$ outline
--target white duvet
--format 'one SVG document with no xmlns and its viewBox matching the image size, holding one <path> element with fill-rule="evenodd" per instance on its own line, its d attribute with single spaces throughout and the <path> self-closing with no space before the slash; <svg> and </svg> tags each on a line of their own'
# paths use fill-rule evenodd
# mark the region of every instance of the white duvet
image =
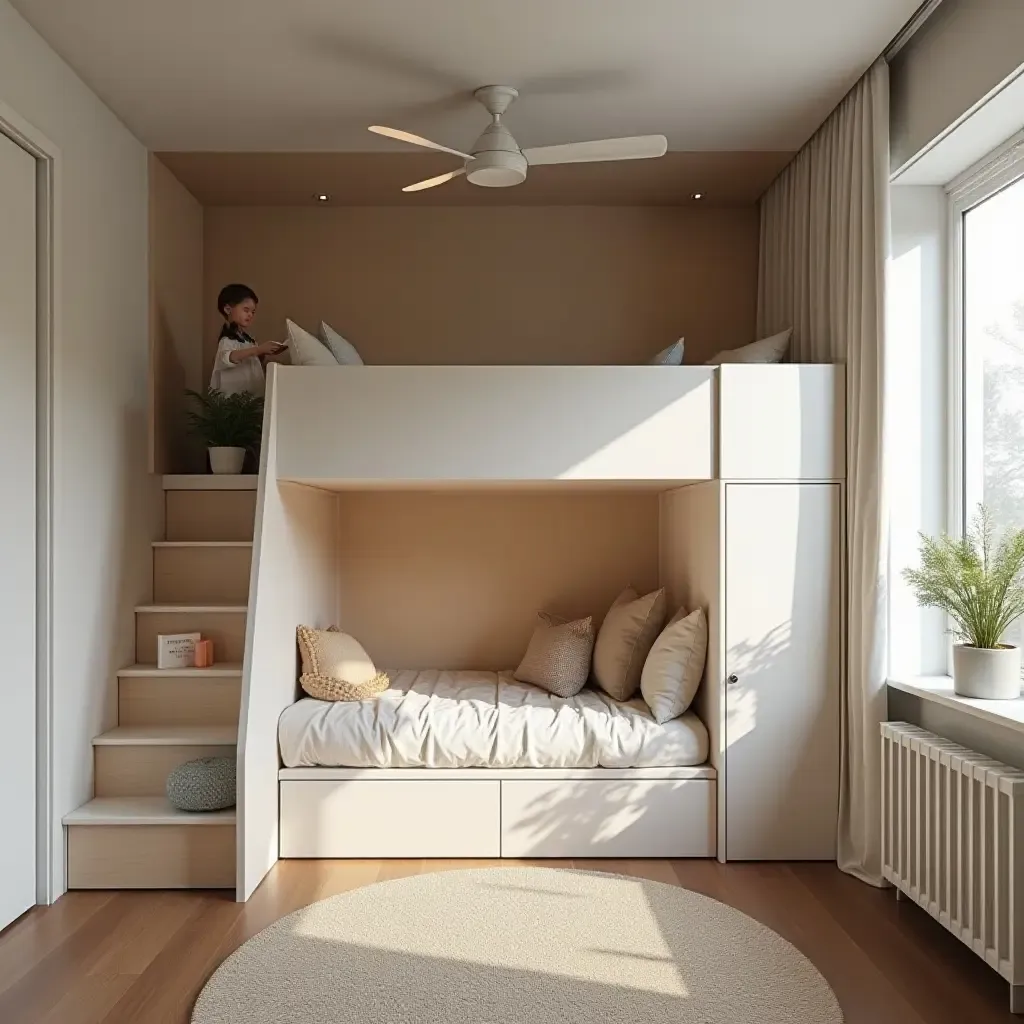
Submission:
<svg viewBox="0 0 1024 1024">
<path fill-rule="evenodd" d="M 462 768 L 467 767 L 522 768 L 578 768 L 677 767 L 703 764 L 708 757 L 708 735 L 704 724 L 691 712 L 659 726 L 641 698 L 623 704 L 588 686 L 573 699 L 558 698 L 537 687 L 515 681 L 509 674 L 472 671 L 390 671 L 391 688 L 372 699 L 358 702 L 327 702 L 306 698 L 285 709 L 278 726 L 282 759 L 286 767 Z"/>
</svg>

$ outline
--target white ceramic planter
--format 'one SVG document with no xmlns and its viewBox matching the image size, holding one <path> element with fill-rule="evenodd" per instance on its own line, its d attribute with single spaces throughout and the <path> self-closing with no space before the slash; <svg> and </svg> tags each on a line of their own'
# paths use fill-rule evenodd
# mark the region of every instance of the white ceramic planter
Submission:
<svg viewBox="0 0 1024 1024">
<path fill-rule="evenodd" d="M 246 449 L 238 447 L 210 447 L 208 450 L 211 469 L 214 474 L 240 474 L 243 467 Z"/>
<path fill-rule="evenodd" d="M 954 692 L 961 696 L 980 699 L 1017 699 L 1021 692 L 1021 651 L 1019 647 L 1008 646 L 995 649 L 979 648 L 967 645 L 955 645 L 953 649 L 953 666 Z"/>
</svg>

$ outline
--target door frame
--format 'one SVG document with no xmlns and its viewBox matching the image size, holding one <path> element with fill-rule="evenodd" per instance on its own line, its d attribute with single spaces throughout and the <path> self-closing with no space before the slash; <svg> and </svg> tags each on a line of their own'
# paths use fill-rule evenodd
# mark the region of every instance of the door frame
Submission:
<svg viewBox="0 0 1024 1024">
<path fill-rule="evenodd" d="M 60 304 L 58 300 L 60 276 L 60 197 L 61 157 L 59 148 L 47 137 L 0 100 L 0 132 L 36 159 L 37 286 L 36 409 L 37 472 L 36 507 L 37 520 L 36 699 L 36 901 L 48 905 L 58 899 L 57 880 L 63 875 L 64 847 L 63 826 L 54 819 L 53 775 L 53 534 L 56 454 L 55 403 L 56 364 L 54 356 L 60 333 Z"/>
</svg>

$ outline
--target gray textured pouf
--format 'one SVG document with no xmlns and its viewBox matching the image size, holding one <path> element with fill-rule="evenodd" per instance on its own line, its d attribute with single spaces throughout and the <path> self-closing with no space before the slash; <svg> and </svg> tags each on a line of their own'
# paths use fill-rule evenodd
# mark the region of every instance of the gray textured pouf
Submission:
<svg viewBox="0 0 1024 1024">
<path fill-rule="evenodd" d="M 232 757 L 206 757 L 187 762 L 174 769 L 168 777 L 166 785 L 167 799 L 175 808 L 186 811 L 214 811 L 233 807 L 236 802 L 236 759 Z"/>
</svg>

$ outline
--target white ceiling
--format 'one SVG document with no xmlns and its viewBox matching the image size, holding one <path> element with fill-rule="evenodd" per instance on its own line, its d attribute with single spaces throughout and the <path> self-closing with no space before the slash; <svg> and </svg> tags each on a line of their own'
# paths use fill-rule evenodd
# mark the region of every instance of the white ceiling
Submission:
<svg viewBox="0 0 1024 1024">
<path fill-rule="evenodd" d="M 506 119 L 522 147 L 611 136 L 663 132 L 674 151 L 793 150 L 801 145 L 918 7 L 919 0 L 162 0 L 13 0 L 14 5 L 148 147 L 158 150 L 345 151 L 395 150 L 397 144 L 366 132 L 367 123 L 393 124 L 460 148 L 469 145 L 486 122 L 486 113 L 468 98 L 473 87 L 489 83 L 514 84 L 522 93 Z"/>
</svg>

